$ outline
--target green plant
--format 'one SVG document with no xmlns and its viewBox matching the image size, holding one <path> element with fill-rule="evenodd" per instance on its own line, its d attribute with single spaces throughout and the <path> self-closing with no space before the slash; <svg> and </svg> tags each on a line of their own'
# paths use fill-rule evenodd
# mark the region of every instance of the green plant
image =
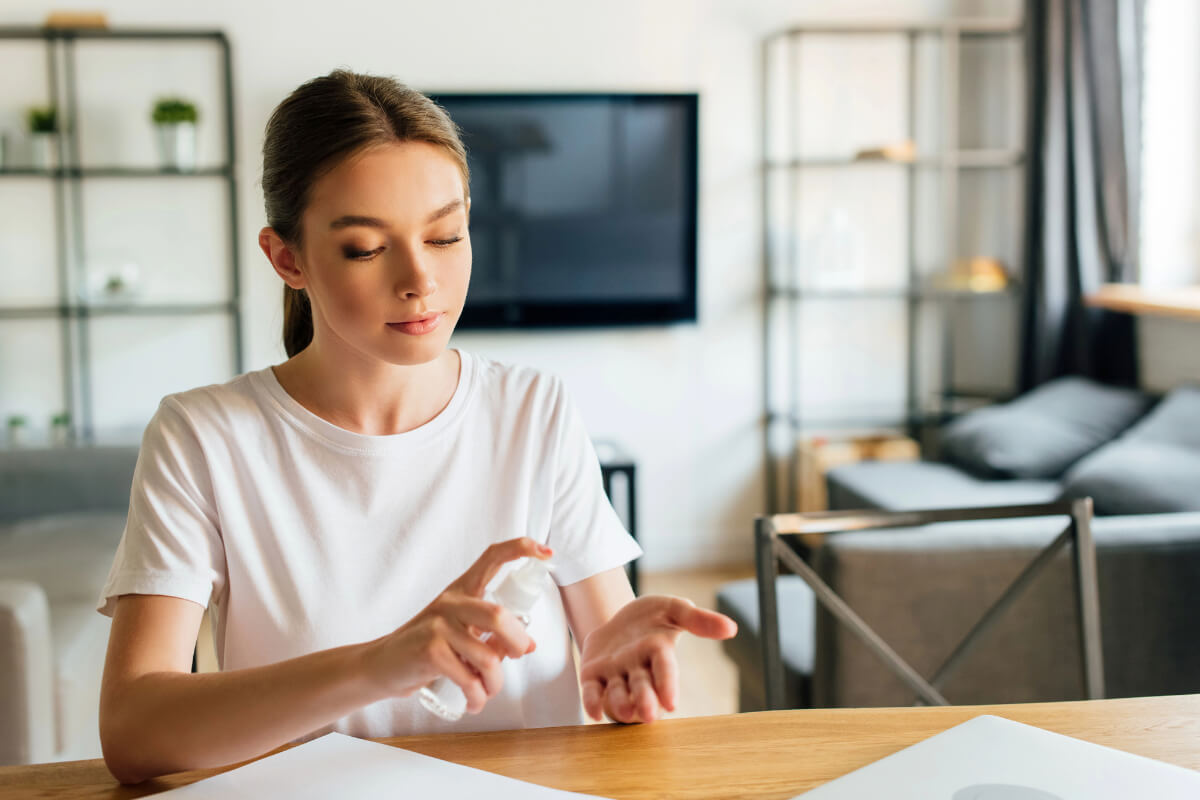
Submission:
<svg viewBox="0 0 1200 800">
<path fill-rule="evenodd" d="M 66 427 L 70 425 L 71 416 L 69 412 L 61 412 L 53 415 L 51 418 L 51 426 L 55 427 L 59 426 Z"/>
<path fill-rule="evenodd" d="M 34 133 L 56 133 L 58 129 L 57 109 L 51 106 L 29 108 L 27 112 L 27 119 L 30 131 Z"/>
<path fill-rule="evenodd" d="M 28 418 L 22 415 L 12 415 L 7 418 L 7 427 L 11 429 L 18 428 L 22 428 L 28 426 Z"/>
<path fill-rule="evenodd" d="M 198 116 L 196 105 L 180 97 L 162 97 L 156 101 L 152 111 L 152 121 L 157 124 L 181 123 L 185 122 L 196 123 Z"/>
</svg>

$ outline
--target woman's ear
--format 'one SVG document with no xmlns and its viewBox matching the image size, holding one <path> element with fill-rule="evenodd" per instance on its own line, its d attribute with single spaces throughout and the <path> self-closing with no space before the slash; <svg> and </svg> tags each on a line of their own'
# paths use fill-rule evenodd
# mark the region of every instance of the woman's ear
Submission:
<svg viewBox="0 0 1200 800">
<path fill-rule="evenodd" d="M 295 254 L 289 245 L 270 227 L 265 227 L 260 230 L 258 242 L 260 247 L 271 263 L 273 267 L 287 285 L 295 289 L 305 288 L 306 284 L 305 276 L 297 264 Z"/>
</svg>

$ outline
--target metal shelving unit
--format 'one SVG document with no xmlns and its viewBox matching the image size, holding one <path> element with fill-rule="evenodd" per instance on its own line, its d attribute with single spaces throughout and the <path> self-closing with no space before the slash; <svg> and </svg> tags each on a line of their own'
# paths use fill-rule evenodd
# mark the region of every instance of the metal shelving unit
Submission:
<svg viewBox="0 0 1200 800">
<path fill-rule="evenodd" d="M 48 102 L 59 111 L 58 166 L 50 169 L 0 168 L 0 178 L 44 178 L 53 182 L 57 275 L 59 303 L 50 305 L 0 307 L 0 320 L 44 318 L 57 318 L 61 321 L 63 406 L 71 415 L 71 433 L 73 440 L 86 444 L 95 440 L 92 400 L 93 379 L 89 320 L 117 316 L 173 317 L 181 315 L 227 314 L 229 318 L 232 349 L 230 356 L 236 373 L 243 372 L 237 201 L 235 131 L 231 46 L 223 31 L 138 28 L 118 29 L 83 29 L 0 26 L 0 42 L 18 40 L 46 42 Z M 81 166 L 80 144 L 86 132 L 80 128 L 76 43 L 83 41 L 121 42 L 122 41 L 208 41 L 220 49 L 223 93 L 225 164 L 187 172 L 165 169 L 113 165 Z M 174 179 L 222 180 L 227 197 L 229 296 L 221 302 L 189 303 L 90 303 L 81 301 L 72 289 L 83 279 L 78 273 L 84 263 L 85 224 L 82 181 L 92 178 L 142 180 L 166 177 Z"/>
<path fill-rule="evenodd" d="M 919 440 L 925 430 L 950 418 L 972 399 L 996 400 L 996 392 L 959 385 L 954 380 L 955 345 L 950 316 L 962 298 L 1000 297 L 1019 300 L 1015 280 L 1001 291 L 982 293 L 948 289 L 931 283 L 919 272 L 916 245 L 917 177 L 923 173 L 936 175 L 942 200 L 944 270 L 960 255 L 958 236 L 959 181 L 962 171 L 1023 170 L 1025 153 L 1019 148 L 959 148 L 960 49 L 964 39 L 1014 38 L 1024 47 L 1026 32 L 1023 20 L 957 20 L 886 24 L 825 24 L 794 27 L 768 36 L 762 43 L 762 189 L 764 276 L 764 442 L 770 514 L 796 510 L 801 469 L 796 448 L 806 426 L 826 430 L 864 428 L 901 430 Z M 825 35 L 900 36 L 906 40 L 907 72 L 907 139 L 917 144 L 918 44 L 933 36 L 941 47 L 939 148 L 932 153 L 918 151 L 909 159 L 833 157 L 808 157 L 800 154 L 800 130 L 805 121 L 799 111 L 798 52 L 807 37 Z M 800 175 L 815 171 L 850 171 L 883 166 L 904 172 L 907 244 L 904 284 L 889 287 L 817 288 L 803 286 L 796 210 L 800 207 Z M 802 412 L 800 319 L 806 302 L 897 301 L 905 304 L 906 326 L 905 412 L 894 419 L 848 414 L 815 419 Z M 940 394 L 934 407 L 922 401 L 919 368 L 919 318 L 924 304 L 940 310 Z M 786 48 L 786 101 L 784 120 L 789 158 L 773 158 L 772 125 L 773 120 L 772 47 Z M 774 210 L 770 180 L 779 174 L 785 176 L 786 248 L 772 248 Z M 787 375 L 776 374 L 776 364 L 785 362 Z M 781 387 L 787 399 L 782 405 L 776 402 Z"/>
</svg>

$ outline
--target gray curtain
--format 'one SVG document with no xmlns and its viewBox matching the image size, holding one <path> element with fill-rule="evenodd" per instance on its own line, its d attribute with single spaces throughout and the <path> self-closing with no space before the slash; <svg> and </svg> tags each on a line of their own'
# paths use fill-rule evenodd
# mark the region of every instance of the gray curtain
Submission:
<svg viewBox="0 0 1200 800">
<path fill-rule="evenodd" d="M 1141 68 L 1143 0 L 1031 0 L 1027 3 L 1029 100 L 1027 211 L 1021 371 L 1023 391 L 1062 374 L 1081 374 L 1107 382 L 1132 385 L 1138 382 L 1134 318 L 1084 307 L 1082 297 L 1104 283 L 1133 281 L 1137 278 Z"/>
</svg>

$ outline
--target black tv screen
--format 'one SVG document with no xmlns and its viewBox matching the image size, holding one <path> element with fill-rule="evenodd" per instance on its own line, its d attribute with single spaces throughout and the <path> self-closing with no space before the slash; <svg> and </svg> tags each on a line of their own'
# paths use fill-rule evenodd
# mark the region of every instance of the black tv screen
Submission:
<svg viewBox="0 0 1200 800">
<path fill-rule="evenodd" d="M 647 324 L 696 320 L 697 94 L 484 94 L 430 93 L 461 128 L 471 174 L 470 230 L 474 271 L 459 329 Z"/>
</svg>

